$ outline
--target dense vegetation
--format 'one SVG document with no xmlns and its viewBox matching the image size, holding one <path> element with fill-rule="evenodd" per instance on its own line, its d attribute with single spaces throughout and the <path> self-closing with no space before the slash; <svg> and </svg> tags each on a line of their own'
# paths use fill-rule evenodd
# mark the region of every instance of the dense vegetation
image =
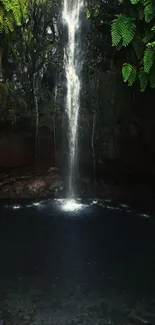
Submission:
<svg viewBox="0 0 155 325">
<path fill-rule="evenodd" d="M 110 0 L 106 1 L 98 0 L 88 0 L 85 10 L 82 16 L 82 40 L 84 65 L 83 66 L 81 100 L 80 142 L 84 146 L 83 137 L 90 139 L 87 148 L 93 146 L 98 160 L 101 156 L 120 157 L 125 138 L 132 133 L 139 134 L 142 113 L 140 109 L 141 102 L 145 103 L 154 96 L 154 90 L 150 93 L 149 87 L 155 87 L 155 6 L 153 0 Z M 60 143 L 62 134 L 61 127 L 64 122 L 64 99 L 66 88 L 63 60 L 63 50 L 66 39 L 65 29 L 61 20 L 62 0 L 0 0 L 0 114 L 1 134 L 31 132 L 38 138 L 38 130 L 44 125 L 53 132 L 56 127 Z M 149 141 L 154 139 L 153 126 L 149 127 L 150 136 Z M 150 106 L 148 119 L 152 121 L 154 116 Z M 85 146 L 83 149 L 83 155 L 90 156 L 85 153 Z M 86 118 L 88 127 L 84 128 Z M 123 85 L 123 79 L 129 86 Z M 145 90 L 145 95 L 139 93 Z"/>
<path fill-rule="evenodd" d="M 122 49 L 123 47 L 127 47 L 126 56 L 128 62 L 123 64 L 122 72 L 124 80 L 131 87 L 135 81 L 139 79 L 141 92 L 144 91 L 148 85 L 154 88 L 155 86 L 155 5 L 154 1 L 150 0 L 137 0 L 123 1 L 121 0 L 120 12 L 112 22 L 112 45 L 118 47 L 118 49 Z"/>
</svg>

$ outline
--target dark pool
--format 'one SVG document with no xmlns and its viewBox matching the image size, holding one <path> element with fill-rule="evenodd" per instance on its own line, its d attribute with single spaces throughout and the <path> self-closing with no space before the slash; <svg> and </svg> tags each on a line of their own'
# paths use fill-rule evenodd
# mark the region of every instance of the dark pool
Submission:
<svg viewBox="0 0 155 325">
<path fill-rule="evenodd" d="M 74 206 L 74 211 L 70 211 L 72 207 L 62 200 L 48 200 L 39 202 L 19 202 L 15 204 L 10 202 L 1 202 L 0 209 L 0 324 L 39 324 L 91 324 L 96 325 L 119 324 L 155 324 L 155 217 L 150 215 L 132 211 L 128 206 L 121 205 L 114 205 L 110 202 L 100 201 L 77 201 L 78 206 Z"/>
</svg>

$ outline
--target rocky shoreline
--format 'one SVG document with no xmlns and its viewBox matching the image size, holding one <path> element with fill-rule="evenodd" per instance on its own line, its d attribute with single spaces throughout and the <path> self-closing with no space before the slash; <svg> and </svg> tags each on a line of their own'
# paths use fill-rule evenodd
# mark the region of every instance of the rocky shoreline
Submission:
<svg viewBox="0 0 155 325">
<path fill-rule="evenodd" d="M 24 172 L 20 174 L 15 172 L 8 175 L 1 175 L 0 182 L 0 200 L 9 199 L 13 200 L 28 199 L 60 198 L 64 198 L 66 193 L 65 188 L 65 181 L 62 176 L 59 169 L 55 167 L 52 167 L 47 170 L 43 171 L 39 173 L 35 173 L 31 171 L 27 172 Z M 145 210 L 151 211 L 155 212 L 155 192 L 153 187 L 140 184 L 109 184 L 102 179 L 97 180 L 99 181 L 94 182 L 91 177 L 86 177 L 82 176 L 79 182 L 79 197 L 84 198 L 96 198 L 100 199 L 111 200 L 115 203 L 126 203 L 132 205 L 141 207 Z"/>
<path fill-rule="evenodd" d="M 64 187 L 62 178 L 59 173 L 59 170 L 55 167 L 53 167 L 46 171 L 38 173 L 32 173 L 28 172 L 27 174 L 16 175 L 14 176 L 10 175 L 2 178 L 0 182 L 0 199 L 5 198 L 10 198 L 14 199 L 25 198 L 42 197 L 53 196 L 53 197 L 58 196 L 63 189 Z"/>
</svg>

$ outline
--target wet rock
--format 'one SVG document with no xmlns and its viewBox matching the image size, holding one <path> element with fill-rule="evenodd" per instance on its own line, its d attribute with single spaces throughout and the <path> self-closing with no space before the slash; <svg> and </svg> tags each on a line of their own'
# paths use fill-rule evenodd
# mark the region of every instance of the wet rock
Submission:
<svg viewBox="0 0 155 325">
<path fill-rule="evenodd" d="M 40 177 L 39 178 L 33 179 L 28 183 L 27 188 L 30 193 L 36 194 L 44 190 L 46 186 L 46 183 L 44 179 Z"/>
<path fill-rule="evenodd" d="M 15 190 L 17 194 L 19 194 L 23 191 L 24 187 L 24 182 L 22 181 L 18 181 L 14 184 L 13 189 L 14 187 L 14 192 Z"/>
<path fill-rule="evenodd" d="M 56 191 L 61 190 L 59 191 L 63 190 L 64 187 L 62 179 L 58 176 L 57 176 L 53 178 L 51 184 L 49 186 L 50 191 Z"/>
<path fill-rule="evenodd" d="M 59 171 L 56 167 L 52 167 L 41 175 L 33 175 L 26 177 L 27 176 L 23 176 L 16 178 L 7 178 L 7 181 L 1 182 L 0 187 L 0 198 L 28 198 L 41 196 L 45 197 L 46 196 L 51 196 L 58 197 L 62 192 L 64 188 L 64 183 L 62 178 L 59 173 Z"/>
</svg>

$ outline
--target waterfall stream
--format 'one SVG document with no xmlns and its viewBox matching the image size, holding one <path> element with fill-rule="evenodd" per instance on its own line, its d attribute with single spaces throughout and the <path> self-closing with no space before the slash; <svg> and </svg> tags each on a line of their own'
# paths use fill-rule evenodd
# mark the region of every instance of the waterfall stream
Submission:
<svg viewBox="0 0 155 325">
<path fill-rule="evenodd" d="M 77 143 L 78 119 L 80 103 L 80 74 L 82 63 L 80 59 L 80 44 L 79 40 L 80 30 L 80 14 L 82 9 L 84 5 L 84 0 L 64 0 L 63 13 L 63 23 L 67 26 L 68 38 L 67 45 L 64 50 L 64 60 L 67 83 L 66 109 L 68 120 L 69 159 L 69 166 L 68 193 L 68 197 L 74 198 L 75 194 L 76 171 L 77 161 Z"/>
</svg>

